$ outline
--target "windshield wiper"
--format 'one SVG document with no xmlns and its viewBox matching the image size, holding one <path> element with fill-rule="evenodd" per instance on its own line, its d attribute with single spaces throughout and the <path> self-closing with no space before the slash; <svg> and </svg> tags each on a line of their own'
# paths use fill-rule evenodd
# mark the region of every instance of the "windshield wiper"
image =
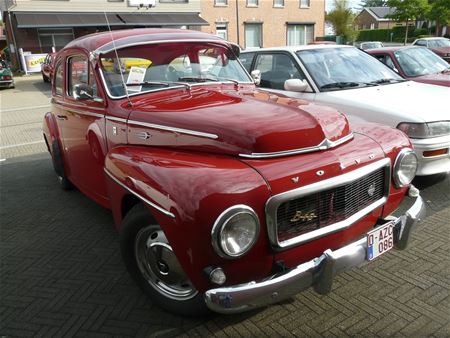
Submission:
<svg viewBox="0 0 450 338">
<path fill-rule="evenodd" d="M 200 76 L 198 77 L 189 76 L 185 77 L 181 77 L 177 80 L 184 81 L 200 82 L 204 82 L 211 81 L 218 82 L 219 80 L 215 78 L 210 77 L 206 77 Z"/>
<path fill-rule="evenodd" d="M 373 81 L 370 83 L 377 84 L 384 84 L 396 82 L 404 82 L 407 80 L 403 79 L 398 79 L 388 78 L 384 78 L 386 79 L 381 79 L 374 81 Z"/>
<path fill-rule="evenodd" d="M 185 82 L 165 81 L 143 81 L 145 82 L 125 84 L 127 85 L 125 86 L 161 86 L 168 87 L 171 85 L 179 85 L 184 86 L 189 90 L 191 89 L 191 85 Z"/>
<path fill-rule="evenodd" d="M 450 67 L 447 68 L 441 71 L 442 75 L 443 74 L 450 72 Z"/>
<path fill-rule="evenodd" d="M 346 88 L 362 86 L 374 86 L 378 85 L 377 83 L 369 82 L 336 82 L 334 83 L 329 83 L 324 85 L 319 88 L 321 89 L 325 89 L 342 88 Z"/>
</svg>

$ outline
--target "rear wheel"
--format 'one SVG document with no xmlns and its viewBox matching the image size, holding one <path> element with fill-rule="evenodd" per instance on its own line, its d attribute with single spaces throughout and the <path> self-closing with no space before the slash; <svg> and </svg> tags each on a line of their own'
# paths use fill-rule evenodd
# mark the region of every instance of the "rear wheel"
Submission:
<svg viewBox="0 0 450 338">
<path fill-rule="evenodd" d="M 42 75 L 43 81 L 47 83 L 50 82 L 49 78 L 42 73 Z"/>
<path fill-rule="evenodd" d="M 162 308 L 171 312 L 187 316 L 194 316 L 208 313 L 202 294 L 197 291 L 184 272 L 161 227 L 154 221 L 146 207 L 138 203 L 125 217 L 121 233 L 121 252 L 126 265 L 129 272 L 136 282 L 151 299 Z"/>
</svg>

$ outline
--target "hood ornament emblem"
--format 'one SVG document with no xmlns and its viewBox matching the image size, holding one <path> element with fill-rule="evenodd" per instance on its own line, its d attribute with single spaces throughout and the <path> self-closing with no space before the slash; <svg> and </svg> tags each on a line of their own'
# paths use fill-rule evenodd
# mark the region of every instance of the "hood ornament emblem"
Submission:
<svg viewBox="0 0 450 338">
<path fill-rule="evenodd" d="M 299 182 L 299 178 L 297 175 L 296 177 L 292 177 L 291 180 L 293 183 L 298 183 Z"/>
<path fill-rule="evenodd" d="M 373 196 L 376 190 L 376 186 L 375 183 L 372 183 L 369 187 L 367 191 L 367 192 L 370 197 L 374 197 Z"/>
<path fill-rule="evenodd" d="M 321 170 L 320 170 L 316 172 L 316 175 L 319 176 L 323 176 L 325 173 L 325 171 Z"/>
</svg>

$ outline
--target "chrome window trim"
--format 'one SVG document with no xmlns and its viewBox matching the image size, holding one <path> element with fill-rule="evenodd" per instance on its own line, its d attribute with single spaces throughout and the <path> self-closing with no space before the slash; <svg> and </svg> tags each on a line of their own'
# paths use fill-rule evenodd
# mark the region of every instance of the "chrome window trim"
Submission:
<svg viewBox="0 0 450 338">
<path fill-rule="evenodd" d="M 353 133 L 351 133 L 340 139 L 335 141 L 331 141 L 326 138 L 318 145 L 316 146 L 302 148 L 284 151 L 267 153 L 259 153 L 243 154 L 239 154 L 240 157 L 255 159 L 259 159 L 279 157 L 301 154 L 319 151 L 328 149 L 333 148 L 342 144 L 354 138 Z"/>
<path fill-rule="evenodd" d="M 128 124 L 131 125 L 140 126 L 167 131 L 195 136 L 207 138 L 212 139 L 216 139 L 219 137 L 215 134 L 212 134 L 208 133 L 185 129 L 167 126 L 149 123 L 132 120 L 128 120 Z"/>
<path fill-rule="evenodd" d="M 240 257 L 247 253 L 250 249 L 254 246 L 258 239 L 260 231 L 260 224 L 258 216 L 252 208 L 246 205 L 242 204 L 238 204 L 230 207 L 225 210 L 219 215 L 214 224 L 211 231 L 211 243 L 215 251 L 220 257 L 228 259 L 235 259 Z M 257 227 L 257 231 L 255 237 L 253 241 L 246 250 L 237 255 L 230 255 L 224 252 L 220 244 L 220 236 L 222 232 L 224 226 L 229 222 L 232 217 L 242 213 L 246 213 L 251 215 L 255 219 Z"/>
<path fill-rule="evenodd" d="M 150 201 L 141 195 L 136 192 L 132 190 L 120 181 L 111 173 L 105 168 L 104 167 L 104 172 L 116 183 L 129 192 L 141 200 L 145 203 L 164 214 L 169 217 L 174 218 L 176 218 L 174 214 L 170 212 L 158 205 Z"/>
<path fill-rule="evenodd" d="M 272 245 L 279 250 L 308 242 L 319 238 L 329 234 L 337 232 L 350 227 L 354 223 L 386 202 L 389 195 L 391 174 L 391 161 L 388 157 L 383 159 L 339 176 L 334 177 L 273 196 L 266 201 L 265 212 L 269 238 Z M 356 213 L 347 219 L 307 233 L 282 242 L 278 242 L 277 229 L 277 221 L 276 217 L 278 208 L 282 203 L 314 193 L 344 185 L 359 179 L 385 166 L 384 196 L 370 205 Z"/>
</svg>

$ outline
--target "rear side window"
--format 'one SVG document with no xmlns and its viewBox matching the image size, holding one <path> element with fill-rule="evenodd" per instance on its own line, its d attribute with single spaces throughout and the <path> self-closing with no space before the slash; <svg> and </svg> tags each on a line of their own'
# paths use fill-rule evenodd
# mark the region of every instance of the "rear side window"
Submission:
<svg viewBox="0 0 450 338">
<path fill-rule="evenodd" d="M 249 72 L 251 71 L 251 67 L 252 63 L 255 53 L 244 53 L 246 54 L 241 54 L 240 58 L 239 58 L 245 69 Z"/>
<path fill-rule="evenodd" d="M 90 85 L 92 89 L 94 98 L 97 94 L 96 90 L 97 88 L 94 76 L 91 67 L 89 67 L 89 62 L 85 56 L 80 55 L 69 58 L 68 63 L 68 81 L 67 92 L 68 96 L 73 96 L 73 90 L 75 85 L 81 84 Z"/>
<path fill-rule="evenodd" d="M 55 80 L 54 82 L 55 94 L 61 96 L 63 95 L 63 66 L 62 62 L 58 62 L 58 63 L 55 69 Z"/>
</svg>

